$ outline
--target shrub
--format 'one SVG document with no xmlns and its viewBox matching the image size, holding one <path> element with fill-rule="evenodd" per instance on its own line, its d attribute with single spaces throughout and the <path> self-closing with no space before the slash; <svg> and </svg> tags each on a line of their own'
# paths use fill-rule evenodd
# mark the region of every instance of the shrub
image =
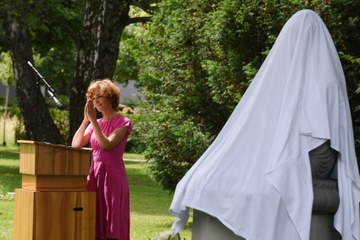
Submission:
<svg viewBox="0 0 360 240">
<path fill-rule="evenodd" d="M 138 129 L 144 133 L 144 139 L 143 140 L 146 145 L 145 157 L 149 160 L 149 171 L 152 177 L 163 186 L 166 190 L 174 191 L 177 183 L 197 160 L 210 144 L 213 138 L 199 126 L 195 125 L 191 119 L 184 120 L 184 115 L 180 112 L 174 112 L 170 111 L 159 112 L 155 112 L 144 114 L 144 117 Z"/>
<path fill-rule="evenodd" d="M 141 127 L 143 119 L 142 115 L 140 114 L 132 114 L 128 116 L 130 119 L 132 124 L 133 130 L 131 134 L 128 139 L 126 147 L 126 152 L 133 153 L 144 153 L 144 152 L 146 148 L 146 143 L 145 143 L 143 138 L 143 134 L 141 131 Z"/>
</svg>

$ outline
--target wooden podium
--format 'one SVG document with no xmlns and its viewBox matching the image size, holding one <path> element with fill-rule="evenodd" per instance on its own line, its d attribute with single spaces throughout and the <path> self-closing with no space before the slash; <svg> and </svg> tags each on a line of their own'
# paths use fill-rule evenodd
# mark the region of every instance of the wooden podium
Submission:
<svg viewBox="0 0 360 240">
<path fill-rule="evenodd" d="M 86 148 L 78 149 L 62 145 L 23 140 L 19 140 L 20 148 L 20 172 L 22 175 L 22 189 L 16 189 L 15 200 L 14 236 L 14 240 L 90 240 L 95 239 L 95 228 L 96 196 L 96 192 L 87 192 L 86 187 L 87 186 L 86 179 L 90 167 L 91 157 L 91 149 Z"/>
</svg>

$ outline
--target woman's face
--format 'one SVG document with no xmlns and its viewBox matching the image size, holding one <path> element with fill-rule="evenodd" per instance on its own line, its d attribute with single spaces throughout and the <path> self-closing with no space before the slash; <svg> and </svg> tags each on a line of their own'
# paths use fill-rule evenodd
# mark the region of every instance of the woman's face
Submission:
<svg viewBox="0 0 360 240">
<path fill-rule="evenodd" d="M 97 110 L 101 112 L 106 111 L 112 108 L 112 106 L 110 102 L 109 98 L 106 97 L 99 94 L 95 94 L 93 98 L 92 97 L 92 102 L 94 106 Z"/>
</svg>

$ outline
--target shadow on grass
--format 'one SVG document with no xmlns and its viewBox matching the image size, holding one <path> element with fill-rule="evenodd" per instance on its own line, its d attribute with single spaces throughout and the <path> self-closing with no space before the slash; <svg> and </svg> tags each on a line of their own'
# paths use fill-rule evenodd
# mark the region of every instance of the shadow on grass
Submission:
<svg viewBox="0 0 360 240">
<path fill-rule="evenodd" d="M 1 195 L 5 195 L 9 192 L 14 192 L 16 187 L 17 188 L 21 187 L 21 176 L 19 172 L 19 152 L 7 151 L 0 151 L 0 193 Z"/>
<path fill-rule="evenodd" d="M 6 194 L 9 192 L 14 192 L 16 188 L 20 188 L 21 186 L 21 175 L 19 172 L 19 167 L 17 166 L 8 166 L 0 165 L 0 194 Z"/>
<path fill-rule="evenodd" d="M 12 151 L 0 151 L 0 159 L 8 159 L 19 160 L 20 154 L 19 156 L 19 152 L 15 151 L 14 152 Z"/>
</svg>

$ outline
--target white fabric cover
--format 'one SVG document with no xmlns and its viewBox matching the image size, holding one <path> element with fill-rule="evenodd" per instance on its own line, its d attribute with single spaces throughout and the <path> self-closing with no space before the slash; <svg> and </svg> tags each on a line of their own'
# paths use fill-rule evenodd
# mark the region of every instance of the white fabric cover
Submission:
<svg viewBox="0 0 360 240">
<path fill-rule="evenodd" d="M 236 234 L 249 240 L 304 240 L 309 239 L 311 220 L 313 194 L 310 164 L 308 152 L 329 139 L 331 140 L 331 147 L 339 152 L 337 168 L 339 191 L 341 201 L 333 224 L 345 240 L 360 239 L 359 207 L 360 193 L 359 189 L 360 183 L 354 145 L 353 133 L 345 80 L 341 64 L 329 32 L 320 17 L 312 10 L 301 10 L 292 16 L 284 26 L 269 54 L 231 116 L 215 140 L 178 184 L 170 208 L 170 213 L 176 217 L 172 228 L 172 232 L 180 232 L 188 222 L 189 208 L 197 209 L 217 218 Z"/>
</svg>

